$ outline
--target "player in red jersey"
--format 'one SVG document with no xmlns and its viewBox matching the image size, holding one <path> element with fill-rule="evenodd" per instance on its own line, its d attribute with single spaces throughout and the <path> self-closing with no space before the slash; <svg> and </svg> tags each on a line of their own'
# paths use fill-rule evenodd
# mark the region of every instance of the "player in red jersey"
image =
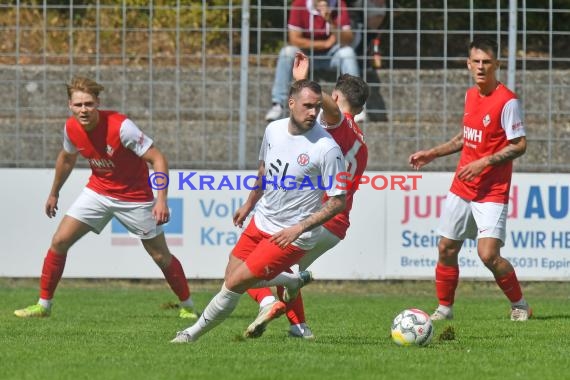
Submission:
<svg viewBox="0 0 570 380">
<path fill-rule="evenodd" d="M 51 218 L 56 216 L 59 193 L 75 164 L 79 153 L 87 159 L 93 171 L 86 187 L 70 208 L 59 224 L 45 258 L 40 281 L 40 297 L 37 304 L 15 311 L 17 317 L 46 317 L 50 315 L 53 296 L 63 273 L 68 251 L 74 243 L 90 231 L 99 234 L 114 216 L 134 235 L 140 238 L 145 249 L 163 272 L 168 283 L 180 301 L 180 317 L 194 319 L 198 317 L 194 309 L 185 275 L 180 262 L 169 252 L 161 225 L 168 222 L 170 213 L 167 203 L 167 188 L 158 190 L 156 201 L 149 183 L 148 162 L 157 173 L 168 173 L 168 163 L 164 156 L 147 136 L 127 117 L 114 111 L 99 111 L 99 94 L 104 88 L 93 80 L 75 76 L 67 87 L 69 106 L 72 116 L 67 119 L 64 130 L 64 145 L 56 160 L 54 181 L 45 206 L 46 215 Z"/>
<path fill-rule="evenodd" d="M 458 256 L 465 238 L 477 239 L 477 249 L 480 259 L 493 274 L 497 283 L 511 303 L 511 321 L 526 321 L 533 313 L 524 298 L 514 269 L 510 262 L 500 255 L 500 249 L 505 243 L 508 201 L 512 172 L 512 161 L 526 152 L 525 131 L 519 102 L 515 94 L 498 81 L 496 73 L 500 65 L 497 57 L 498 47 L 495 41 L 487 39 L 475 39 L 470 44 L 467 66 L 476 84 L 466 92 L 462 131 L 448 142 L 431 149 L 417 152 L 409 156 L 409 163 L 415 169 L 419 169 L 436 158 L 461 151 L 460 160 L 441 217 L 438 231 L 441 236 L 438 246 L 439 258 L 436 268 L 436 289 L 439 305 L 432 315 L 433 320 L 449 319 L 453 317 L 453 303 L 459 276 Z"/>
<path fill-rule="evenodd" d="M 248 327 L 244 333 L 245 337 L 256 338 L 261 336 L 269 322 L 286 312 L 290 323 L 289 336 L 307 339 L 313 339 L 314 335 L 306 323 L 302 298 L 300 291 L 301 287 L 312 281 L 312 275 L 307 269 L 316 259 L 343 240 L 350 225 L 349 216 L 357 186 L 356 185 L 347 190 L 345 209 L 323 225 L 323 230 L 316 246 L 306 253 L 299 263 L 299 274 L 283 273 L 263 285 L 284 285 L 285 289 L 279 286 L 277 291 L 280 298 L 287 302 L 287 304 L 277 300 L 269 288 L 248 289 L 248 294 L 260 304 L 260 310 L 258 316 Z M 350 173 L 350 178 L 360 178 L 366 168 L 368 156 L 368 151 L 362 131 L 354 121 L 353 116 L 361 112 L 370 92 L 367 85 L 361 78 L 346 74 L 342 74 L 339 78 L 330 96 L 323 92 L 323 103 L 321 116 L 322 124 L 340 147 L 345 158 L 346 172 Z M 298 80 L 307 78 L 309 69 L 309 60 L 305 54 L 300 52 L 296 55 L 293 70 L 293 79 Z M 329 198 L 325 194 L 324 201 Z"/>
</svg>

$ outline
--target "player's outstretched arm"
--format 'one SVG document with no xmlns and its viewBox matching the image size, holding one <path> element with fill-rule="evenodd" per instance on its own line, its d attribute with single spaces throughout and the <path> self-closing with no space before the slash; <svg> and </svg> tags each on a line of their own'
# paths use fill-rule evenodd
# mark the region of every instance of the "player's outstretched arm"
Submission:
<svg viewBox="0 0 570 380">
<path fill-rule="evenodd" d="M 337 104 L 336 99 L 337 94 L 334 98 L 328 94 L 323 91 L 322 94 L 322 111 L 323 109 L 322 118 L 329 126 L 335 126 L 339 124 L 342 120 L 343 116 L 341 111 Z"/>
<path fill-rule="evenodd" d="M 323 91 L 322 94 L 322 107 L 323 113 L 322 117 L 329 126 L 334 126 L 341 122 L 343 116 L 341 111 L 336 102 L 337 99 L 328 94 Z M 298 80 L 307 79 L 309 71 L 310 61 L 309 59 L 303 52 L 299 51 L 296 54 L 293 66 L 292 73 L 294 80 Z"/>
<path fill-rule="evenodd" d="M 306 79 L 308 79 L 309 73 L 310 61 L 308 57 L 301 51 L 297 51 L 294 61 L 292 72 L 292 76 L 295 81 Z"/>
<path fill-rule="evenodd" d="M 55 166 L 55 173 L 53 183 L 45 205 L 45 212 L 47 216 L 51 218 L 56 216 L 57 206 L 59 197 L 59 193 L 74 167 L 77 159 L 78 153 L 69 153 L 62 149 L 58 155 Z"/>
<path fill-rule="evenodd" d="M 410 165 L 413 169 L 418 170 L 432 161 L 437 158 L 455 153 L 461 151 L 463 144 L 463 132 L 461 132 L 445 143 L 428 150 L 419 151 L 410 155 L 408 161 Z"/>
</svg>

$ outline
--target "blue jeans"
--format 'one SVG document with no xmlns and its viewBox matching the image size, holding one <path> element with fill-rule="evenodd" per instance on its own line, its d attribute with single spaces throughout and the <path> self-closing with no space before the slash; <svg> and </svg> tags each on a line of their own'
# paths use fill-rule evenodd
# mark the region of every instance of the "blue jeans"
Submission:
<svg viewBox="0 0 570 380">
<path fill-rule="evenodd" d="M 359 70 L 355 52 L 352 47 L 348 46 L 341 47 L 336 45 L 328 51 L 324 52 L 313 52 L 312 57 L 309 50 L 304 52 L 312 58 L 312 67 L 316 70 L 321 69 L 340 68 L 341 74 L 350 74 L 355 76 L 359 76 Z M 279 54 L 272 91 L 272 102 L 284 106 L 288 98 L 290 84 L 292 80 L 292 71 L 295 55 L 299 48 L 289 45 L 282 48 Z"/>
</svg>

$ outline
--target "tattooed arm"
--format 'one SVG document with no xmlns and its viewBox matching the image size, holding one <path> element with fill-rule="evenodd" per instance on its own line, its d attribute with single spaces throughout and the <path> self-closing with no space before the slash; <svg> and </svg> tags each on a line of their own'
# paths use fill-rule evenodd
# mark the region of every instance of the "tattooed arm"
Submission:
<svg viewBox="0 0 570 380">
<path fill-rule="evenodd" d="M 447 142 L 428 150 L 419 151 L 413 154 L 409 158 L 409 163 L 411 167 L 417 170 L 424 166 L 436 158 L 449 155 L 458 152 L 462 150 L 463 144 L 463 132 L 461 132 L 455 136 Z"/>
<path fill-rule="evenodd" d="M 344 210 L 345 206 L 345 194 L 330 197 L 323 205 L 321 209 L 295 225 L 282 230 L 273 235 L 270 240 L 271 241 L 283 248 L 295 241 L 302 233 L 309 231 L 323 224 L 340 212 Z"/>
<path fill-rule="evenodd" d="M 484 157 L 461 168 L 457 172 L 458 178 L 464 181 L 471 181 L 478 176 L 479 176 L 484 169 L 489 166 L 495 166 L 503 164 L 506 162 L 511 161 L 525 153 L 526 149 L 526 139 L 524 136 L 510 140 L 508 145 L 499 151 L 491 155 Z"/>
<path fill-rule="evenodd" d="M 309 231 L 323 224 L 340 212 L 344 210 L 345 206 L 345 193 L 340 195 L 331 197 L 324 203 L 322 208 L 317 212 L 308 217 L 299 223 L 301 227 L 303 232 Z"/>
<path fill-rule="evenodd" d="M 524 136 L 509 141 L 509 145 L 497 152 L 487 157 L 488 161 L 488 165 L 492 166 L 499 165 L 508 161 L 514 160 L 516 158 L 523 155 L 526 150 L 526 139 Z"/>
</svg>

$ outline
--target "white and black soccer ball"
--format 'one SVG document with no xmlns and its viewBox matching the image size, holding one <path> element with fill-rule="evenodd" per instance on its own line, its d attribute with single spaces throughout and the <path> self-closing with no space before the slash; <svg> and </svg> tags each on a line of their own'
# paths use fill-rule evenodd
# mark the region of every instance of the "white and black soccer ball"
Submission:
<svg viewBox="0 0 570 380">
<path fill-rule="evenodd" d="M 429 344 L 434 334 L 434 330 L 430 316 L 422 310 L 416 309 L 406 309 L 398 314 L 394 319 L 391 328 L 391 335 L 392 339 L 397 345 L 404 346 L 416 345 L 419 346 L 425 346 Z"/>
</svg>

